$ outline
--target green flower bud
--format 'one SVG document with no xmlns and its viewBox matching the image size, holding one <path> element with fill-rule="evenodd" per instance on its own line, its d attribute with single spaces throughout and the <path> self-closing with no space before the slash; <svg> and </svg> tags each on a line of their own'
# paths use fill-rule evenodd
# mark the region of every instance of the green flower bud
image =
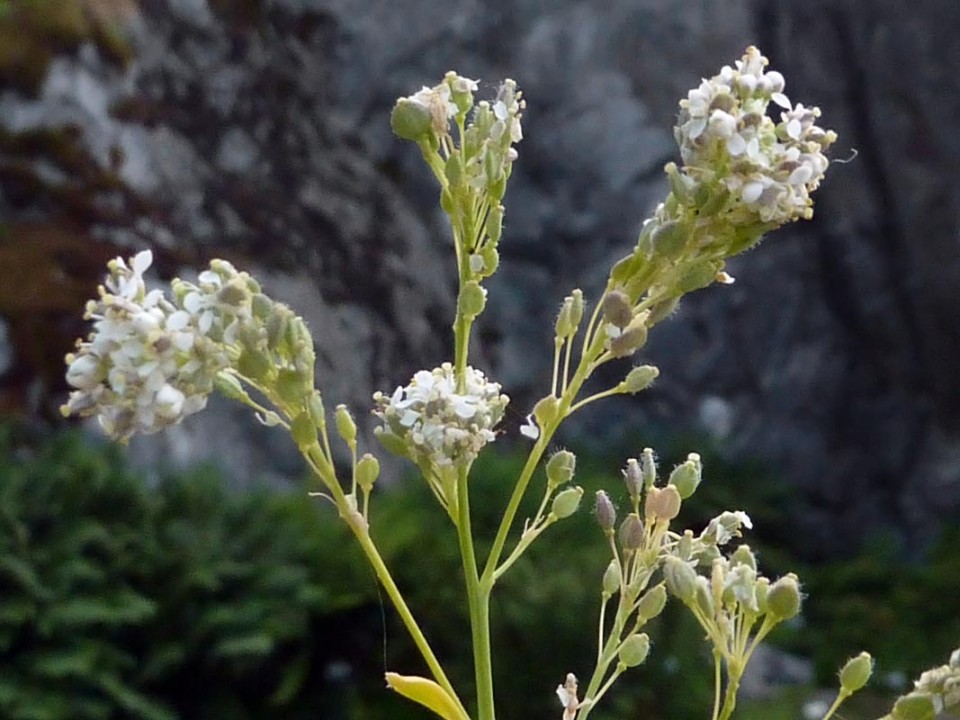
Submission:
<svg viewBox="0 0 960 720">
<path fill-rule="evenodd" d="M 305 384 L 301 375 L 295 370 L 287 368 L 283 368 L 278 371 L 276 380 L 274 386 L 278 394 L 283 401 L 292 405 L 300 406 L 309 389 Z"/>
<path fill-rule="evenodd" d="M 451 186 L 455 187 L 460 185 L 463 178 L 463 163 L 459 151 L 455 150 L 447 160 L 444 167 L 444 172 L 447 179 Z"/>
<path fill-rule="evenodd" d="M 651 386 L 660 373 L 657 367 L 650 365 L 644 365 L 633 368 L 626 377 L 618 386 L 620 392 L 632 394 L 639 392 L 646 389 Z"/>
<path fill-rule="evenodd" d="M 731 556 L 730 559 L 732 565 L 745 565 L 756 571 L 757 567 L 756 559 L 754 554 L 748 545 L 744 544 L 738 547 Z"/>
<path fill-rule="evenodd" d="M 446 188 L 441 190 L 440 201 L 440 206 L 450 217 L 454 216 L 456 209 L 456 205 L 453 194 Z"/>
<path fill-rule="evenodd" d="M 341 404 L 336 407 L 335 415 L 335 419 L 337 430 L 340 436 L 351 449 L 355 448 L 357 435 L 357 427 L 349 411 L 345 405 Z"/>
<path fill-rule="evenodd" d="M 644 448 L 641 457 L 641 469 L 643 474 L 644 486 L 648 489 L 654 486 L 656 481 L 657 467 L 653 450 L 650 448 Z"/>
<path fill-rule="evenodd" d="M 546 472 L 549 489 L 554 489 L 572 480 L 575 472 L 576 464 L 576 458 L 575 454 L 567 450 L 561 450 L 551 456 L 546 464 Z"/>
<path fill-rule="evenodd" d="M 318 428 L 324 427 L 326 423 L 325 412 L 325 408 L 320 391 L 314 390 L 307 403 L 307 409 L 314 425 Z"/>
<path fill-rule="evenodd" d="M 237 278 L 232 280 L 220 288 L 216 293 L 215 297 L 218 302 L 232 307 L 237 308 L 244 306 L 251 298 L 251 294 L 245 283 L 241 279 Z"/>
<path fill-rule="evenodd" d="M 769 607 L 767 603 L 767 598 L 770 587 L 770 582 L 768 578 L 764 577 L 759 577 L 754 586 L 754 593 L 756 601 L 756 605 L 759 613 L 765 614 L 769 611 Z"/>
<path fill-rule="evenodd" d="M 572 298 L 569 296 L 564 299 L 557 317 L 555 325 L 555 334 L 558 340 L 562 340 L 575 334 L 576 330 L 572 322 Z"/>
<path fill-rule="evenodd" d="M 466 319 L 473 319 L 483 312 L 486 301 L 487 291 L 481 287 L 479 283 L 471 280 L 464 284 L 461 289 L 458 301 L 458 310 Z"/>
<path fill-rule="evenodd" d="M 620 590 L 622 579 L 622 571 L 619 563 L 616 559 L 612 559 L 604 573 L 602 581 L 602 591 L 605 596 L 611 596 Z"/>
<path fill-rule="evenodd" d="M 635 253 L 631 253 L 615 263 L 611 270 L 610 279 L 615 283 L 623 285 L 627 283 L 632 276 L 636 273 L 643 261 L 642 258 L 638 257 Z"/>
<path fill-rule="evenodd" d="M 797 578 L 792 573 L 780 578 L 771 585 L 767 593 L 766 602 L 769 613 L 780 620 L 787 620 L 799 614 L 801 603 L 801 595 Z"/>
<path fill-rule="evenodd" d="M 891 715 L 894 720 L 934 720 L 937 712 L 931 695 L 925 693 L 913 692 L 899 698 L 894 705 Z"/>
<path fill-rule="evenodd" d="M 240 382 L 232 373 L 222 371 L 217 374 L 215 381 L 215 386 L 226 398 L 243 402 L 250 402 L 249 395 Z"/>
<path fill-rule="evenodd" d="M 647 321 L 649 326 L 653 326 L 671 315 L 676 309 L 679 303 L 679 297 L 674 297 L 656 304 L 650 310 L 650 314 Z"/>
<path fill-rule="evenodd" d="M 691 236 L 690 230 L 686 223 L 675 220 L 670 220 L 661 224 L 653 230 L 650 240 L 653 251 L 657 257 L 668 259 L 674 259 L 680 255 L 684 249 Z"/>
<path fill-rule="evenodd" d="M 563 519 L 570 516 L 576 512 L 579 506 L 583 493 L 583 489 L 577 485 L 577 487 L 567 488 L 559 493 L 552 502 L 551 513 L 556 519 Z"/>
<path fill-rule="evenodd" d="M 484 246 L 480 252 L 484 264 L 483 277 L 489 277 L 495 273 L 499 265 L 499 254 L 496 248 L 491 243 Z"/>
<path fill-rule="evenodd" d="M 312 446 L 317 442 L 317 433 L 316 428 L 311 419 L 308 412 L 304 411 L 297 415 L 293 420 L 290 427 L 291 434 L 298 448 L 303 451 Z"/>
<path fill-rule="evenodd" d="M 653 487 L 648 490 L 645 505 L 645 513 L 648 518 L 655 521 L 660 520 L 670 521 L 678 515 L 681 505 L 681 498 L 675 487 L 669 485 L 663 488 Z"/>
<path fill-rule="evenodd" d="M 709 584 L 704 577 L 703 579 L 698 579 L 696 584 L 694 602 L 704 615 L 708 617 L 713 617 L 715 613 L 715 609 L 713 597 Z"/>
<path fill-rule="evenodd" d="M 598 523 L 603 531 L 608 533 L 612 533 L 616 520 L 616 511 L 607 493 L 601 490 L 596 492 L 596 498 L 595 515 Z"/>
<path fill-rule="evenodd" d="M 686 562 L 673 556 L 669 556 L 664 561 L 663 570 L 664 578 L 668 591 L 673 595 L 686 604 L 690 604 L 694 601 L 697 585 L 697 575 L 693 568 Z"/>
<path fill-rule="evenodd" d="M 391 113 L 390 124 L 394 133 L 401 139 L 417 141 L 432 131 L 432 117 L 429 108 L 420 103 L 407 98 L 399 98 L 396 103 Z"/>
<path fill-rule="evenodd" d="M 624 641 L 618 652 L 618 658 L 620 663 L 626 667 L 634 667 L 643 663 L 646 659 L 648 655 L 650 647 L 649 637 L 644 633 L 639 633 L 631 636 Z"/>
<path fill-rule="evenodd" d="M 688 560 L 692 557 L 693 549 L 693 534 L 691 530 L 685 530 L 683 535 L 679 539 L 677 543 L 676 553 L 679 558 L 684 561 Z"/>
<path fill-rule="evenodd" d="M 601 301 L 601 309 L 604 319 L 608 322 L 619 328 L 624 328 L 628 326 L 634 317 L 633 307 L 629 297 L 621 290 L 612 290 L 604 295 Z"/>
<path fill-rule="evenodd" d="M 379 476 L 380 470 L 380 466 L 377 458 L 367 452 L 359 460 L 356 467 L 356 476 L 358 484 L 364 492 L 370 492 Z"/>
<path fill-rule="evenodd" d="M 375 435 L 384 448 L 389 452 L 400 457 L 409 457 L 410 455 L 407 444 L 401 437 L 381 427 L 377 427 L 374 431 Z"/>
<path fill-rule="evenodd" d="M 866 685 L 872 675 L 873 667 L 873 660 L 869 653 L 862 651 L 859 655 L 847 661 L 839 674 L 841 689 L 847 694 L 851 694 L 858 691 Z"/>
<path fill-rule="evenodd" d="M 667 598 L 667 592 L 665 586 L 661 583 L 646 592 L 640 600 L 638 604 L 638 614 L 644 623 L 656 617 L 661 613 L 665 606 Z"/>
<path fill-rule="evenodd" d="M 676 290 L 679 295 L 685 294 L 709 286 L 715 281 L 717 273 L 722 267 L 722 262 L 704 260 L 695 262 L 685 267 L 675 285 Z"/>
<path fill-rule="evenodd" d="M 265 324 L 267 335 L 267 344 L 270 349 L 276 351 L 287 334 L 287 327 L 292 316 L 292 312 L 283 305 L 275 304 Z"/>
<path fill-rule="evenodd" d="M 499 204 L 492 206 L 487 216 L 486 223 L 486 229 L 488 237 L 493 244 L 498 243 L 501 237 L 504 212 L 504 207 Z"/>
<path fill-rule="evenodd" d="M 686 499 L 693 495 L 701 481 L 702 477 L 702 465 L 699 454 L 694 453 L 690 453 L 686 462 L 679 465 L 673 470 L 669 478 L 669 484 L 675 487 L 679 493 L 682 499 Z"/>
<path fill-rule="evenodd" d="M 266 380 L 274 369 L 274 363 L 267 353 L 257 348 L 246 348 L 241 351 L 240 357 L 237 362 L 237 370 L 241 375 L 253 380 L 262 381 Z"/>
<path fill-rule="evenodd" d="M 626 467 L 623 472 L 624 481 L 629 495 L 632 502 L 637 503 L 642 493 L 643 487 L 643 481 L 642 472 L 639 464 L 636 459 L 631 458 L 627 460 Z"/>
<path fill-rule="evenodd" d="M 643 524 L 639 517 L 636 513 L 630 513 L 624 520 L 621 525 L 618 534 L 620 543 L 624 550 L 630 551 L 634 551 L 640 548 L 643 542 L 644 536 L 644 529 Z"/>
<path fill-rule="evenodd" d="M 694 201 L 694 190 L 697 185 L 696 181 L 691 177 L 680 172 L 676 164 L 671 162 L 665 166 L 664 171 L 667 175 L 671 191 L 679 202 L 683 205 L 691 205 Z"/>
<path fill-rule="evenodd" d="M 268 296 L 262 293 L 258 293 L 253 295 L 251 303 L 251 308 L 253 316 L 259 320 L 266 320 L 270 315 L 275 303 Z"/>
<path fill-rule="evenodd" d="M 574 328 L 573 332 L 575 333 L 581 322 L 584 311 L 584 303 L 582 290 L 578 289 L 574 289 L 571 294 L 572 301 L 571 312 L 571 322 Z"/>
<path fill-rule="evenodd" d="M 533 414 L 539 427 L 543 428 L 556 419 L 557 414 L 559 407 L 559 401 L 554 395 L 549 395 L 544 397 L 536 403 L 533 410 Z"/>
</svg>

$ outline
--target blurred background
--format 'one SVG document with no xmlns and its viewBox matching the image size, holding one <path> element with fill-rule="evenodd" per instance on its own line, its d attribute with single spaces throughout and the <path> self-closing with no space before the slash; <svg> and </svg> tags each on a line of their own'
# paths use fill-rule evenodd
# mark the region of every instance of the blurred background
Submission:
<svg viewBox="0 0 960 720">
<path fill-rule="evenodd" d="M 671 131 L 681 96 L 755 43 L 786 77 L 790 99 L 823 108 L 823 125 L 839 132 L 834 164 L 818 194 L 815 220 L 784 229 L 728 266 L 737 283 L 694 294 L 652 335 L 642 361 L 660 365 L 662 378 L 643 396 L 593 405 L 561 440 L 581 456 L 581 485 L 620 491 L 618 467 L 645 446 L 656 447 L 666 468 L 694 449 L 705 455 L 707 481 L 682 519 L 697 527 L 721 509 L 746 509 L 755 519 L 754 545 L 770 575 L 797 570 L 809 594 L 803 622 L 779 632 L 751 681 L 743 718 L 804 718 L 845 659 L 865 648 L 879 657 L 874 690 L 845 713 L 851 719 L 879 716 L 887 697 L 960 644 L 960 183 L 960 6 L 953 0 L 591 0 L 6 0 L 0 14 L 0 718 L 401 718 L 418 716 L 381 690 L 383 669 L 417 672 L 418 660 L 330 511 L 303 498 L 308 482 L 289 439 L 258 426 L 245 411 L 220 402 L 176 429 L 117 448 L 58 417 L 65 394 L 62 358 L 85 328 L 80 315 L 111 257 L 152 247 L 160 279 L 190 274 L 214 256 L 230 259 L 305 316 L 318 346 L 318 384 L 331 403 L 346 402 L 371 430 L 370 396 L 448 358 L 454 292 L 450 246 L 433 184 L 415 149 L 392 138 L 387 117 L 395 99 L 437 82 L 448 68 L 481 80 L 481 96 L 512 76 L 526 95 L 525 133 L 508 193 L 501 267 L 479 328 L 477 364 L 502 383 L 512 399 L 511 430 L 548 386 L 553 313 L 574 286 L 595 298 L 611 265 L 633 246 L 640 223 L 666 192 L 661 167 L 677 155 Z M 504 584 L 497 624 L 499 702 L 505 718 L 558 716 L 553 689 L 569 670 L 589 676 L 599 579 L 605 565 L 602 539 L 585 514 L 540 543 Z M 471 683 L 452 536 L 404 466 L 394 464 L 379 502 L 384 552 L 461 687 Z M 596 718 L 704 718 L 712 688 L 699 633 L 679 614 L 663 617 L 648 666 L 623 680 L 619 699 Z M 494 523 L 522 455 L 505 437 L 478 474 L 478 523 Z"/>
</svg>

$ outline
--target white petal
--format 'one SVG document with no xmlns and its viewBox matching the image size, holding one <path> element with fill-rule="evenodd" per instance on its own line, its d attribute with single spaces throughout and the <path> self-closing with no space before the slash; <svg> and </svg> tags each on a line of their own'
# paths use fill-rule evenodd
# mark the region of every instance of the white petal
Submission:
<svg viewBox="0 0 960 720">
<path fill-rule="evenodd" d="M 142 275 L 150 266 L 153 260 L 153 256 L 151 250 L 144 250 L 134 256 L 131 264 L 133 272 L 137 275 Z"/>
</svg>

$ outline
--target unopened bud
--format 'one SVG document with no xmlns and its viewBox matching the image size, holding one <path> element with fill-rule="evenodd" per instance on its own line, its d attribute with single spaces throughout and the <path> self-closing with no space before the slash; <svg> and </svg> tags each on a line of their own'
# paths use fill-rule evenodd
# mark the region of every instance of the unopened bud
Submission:
<svg viewBox="0 0 960 720">
<path fill-rule="evenodd" d="M 471 280 L 464 284 L 461 289 L 458 301 L 458 310 L 466 319 L 473 319 L 483 312 L 485 305 L 487 292 L 478 282 Z"/>
<path fill-rule="evenodd" d="M 704 615 L 708 617 L 713 617 L 715 612 L 715 607 L 710 585 L 706 578 L 702 577 L 697 577 L 694 602 Z"/>
<path fill-rule="evenodd" d="M 771 585 L 767 594 L 766 600 L 768 612 L 781 620 L 786 620 L 790 619 L 798 614 L 801 606 L 801 595 L 797 578 L 792 573 L 780 578 Z"/>
<path fill-rule="evenodd" d="M 686 499 L 693 495 L 701 481 L 702 477 L 702 465 L 699 454 L 694 453 L 689 453 L 687 461 L 675 467 L 669 478 L 669 484 L 675 486 L 682 499 Z"/>
<path fill-rule="evenodd" d="M 617 387 L 620 392 L 632 394 L 648 389 L 660 374 L 658 367 L 650 365 L 643 365 L 633 368 L 626 377 Z"/>
<path fill-rule="evenodd" d="M 858 691 L 866 685 L 872 675 L 873 667 L 873 660 L 869 653 L 862 651 L 859 655 L 847 661 L 847 662 L 841 670 L 839 675 L 841 688 L 846 694 L 851 694 Z"/>
<path fill-rule="evenodd" d="M 670 316 L 676 309 L 679 303 L 679 298 L 674 297 L 663 301 L 653 306 L 650 310 L 650 314 L 647 321 L 649 327 L 657 323 Z"/>
<path fill-rule="evenodd" d="M 719 266 L 716 261 L 707 261 L 705 260 L 692 263 L 682 273 L 676 284 L 676 290 L 681 294 L 688 293 L 706 287 L 715 281 Z"/>
<path fill-rule="evenodd" d="M 356 445 L 357 429 L 354 421 L 349 411 L 345 405 L 341 404 L 336 407 L 335 418 L 336 425 L 339 435 L 352 450 Z"/>
<path fill-rule="evenodd" d="M 356 472 L 357 481 L 362 490 L 366 492 L 370 492 L 379 476 L 380 470 L 380 466 L 377 458 L 366 452 L 357 463 Z"/>
<path fill-rule="evenodd" d="M 636 459 L 631 458 L 627 460 L 627 464 L 623 472 L 624 481 L 632 502 L 637 503 L 642 493 L 643 487 L 643 481 L 642 472 L 639 464 Z"/>
<path fill-rule="evenodd" d="M 653 251 L 659 258 L 672 259 L 680 255 L 690 237 L 689 226 L 679 221 L 673 220 L 662 223 L 654 230 L 650 239 Z"/>
<path fill-rule="evenodd" d="M 604 573 L 602 581 L 602 591 L 604 595 L 611 596 L 620 590 L 622 579 L 622 574 L 621 567 L 618 560 L 612 559 Z"/>
<path fill-rule="evenodd" d="M 681 505 L 681 498 L 675 487 L 669 485 L 663 488 L 649 488 L 645 503 L 645 513 L 648 518 L 667 521 L 674 519 L 679 513 Z"/>
<path fill-rule="evenodd" d="M 579 506 L 583 493 L 583 489 L 577 485 L 577 487 L 567 488 L 559 493 L 552 502 L 551 513 L 556 519 L 563 519 L 570 516 L 576 512 Z"/>
<path fill-rule="evenodd" d="M 291 405 L 301 405 L 308 389 L 301 374 L 294 369 L 286 368 L 281 368 L 278 372 L 274 386 L 280 398 Z"/>
<path fill-rule="evenodd" d="M 320 428 L 324 427 L 326 422 L 325 415 L 325 409 L 322 397 L 319 391 L 314 390 L 307 403 L 307 409 L 310 415 L 311 420 L 316 427 Z"/>
<path fill-rule="evenodd" d="M 254 317 L 260 320 L 266 320 L 270 315 L 275 302 L 263 293 L 257 293 L 253 295 L 251 302 L 251 310 Z"/>
<path fill-rule="evenodd" d="M 647 339 L 647 329 L 644 319 L 636 318 L 621 334 L 610 339 L 609 344 L 609 350 L 612 357 L 627 357 L 633 354 L 645 344 Z"/>
<path fill-rule="evenodd" d="M 654 454 L 652 448 L 645 448 L 642 452 L 640 463 L 644 481 L 644 486 L 648 489 L 654 486 L 656 481 L 657 467 Z"/>
<path fill-rule="evenodd" d="M 629 297 L 626 293 L 621 290 L 612 290 L 604 295 L 601 302 L 601 310 L 606 321 L 621 329 L 627 327 L 633 319 L 633 307 Z"/>
<path fill-rule="evenodd" d="M 255 347 L 246 347 L 241 352 L 237 364 L 237 370 L 243 376 L 253 380 L 262 381 L 266 380 L 270 374 L 274 369 L 274 363 L 268 354 L 259 348 Z"/>
<path fill-rule="evenodd" d="M 667 598 L 667 592 L 665 586 L 661 583 L 646 592 L 640 600 L 638 604 L 638 614 L 644 622 L 648 621 L 656 617 L 661 613 L 665 606 Z"/>
<path fill-rule="evenodd" d="M 626 667 L 634 667 L 643 663 L 646 659 L 648 655 L 650 647 L 650 641 L 648 636 L 644 633 L 640 633 L 631 636 L 622 644 L 618 652 L 618 658 L 620 663 Z"/>
<path fill-rule="evenodd" d="M 496 204 L 491 207 L 486 220 L 486 228 L 488 236 L 491 242 L 495 244 L 499 242 L 502 232 L 502 227 L 504 211 L 503 205 Z"/>
<path fill-rule="evenodd" d="M 596 498 L 595 515 L 599 525 L 604 532 L 612 533 L 616 520 L 616 511 L 607 493 L 601 490 L 596 492 Z"/>
<path fill-rule="evenodd" d="M 926 693 L 913 692 L 899 698 L 896 702 L 891 713 L 893 720 L 933 720 L 936 715 L 936 708 L 932 696 Z"/>
<path fill-rule="evenodd" d="M 576 464 L 576 458 L 575 454 L 567 450 L 561 450 L 550 457 L 546 464 L 546 471 L 548 486 L 550 489 L 554 489 L 572 480 L 575 472 Z"/>
<path fill-rule="evenodd" d="M 375 435 L 384 448 L 389 452 L 400 457 L 409 457 L 409 450 L 407 445 L 401 437 L 381 427 L 377 427 L 374 431 Z"/>
<path fill-rule="evenodd" d="M 573 324 L 571 315 L 572 311 L 572 298 L 568 296 L 564 301 L 559 312 L 555 325 L 555 333 L 557 338 L 562 340 L 575 334 L 576 329 Z"/>
<path fill-rule="evenodd" d="M 454 150 L 446 162 L 444 168 L 444 173 L 450 185 L 454 187 L 459 186 L 463 178 L 463 163 L 459 150 Z"/>
<path fill-rule="evenodd" d="M 391 113 L 390 123 L 393 131 L 399 138 L 409 140 L 417 141 L 430 132 L 432 127 L 432 118 L 430 110 L 424 105 L 408 98 L 399 98 L 396 103 Z"/>
<path fill-rule="evenodd" d="M 245 402 L 251 401 L 249 395 L 237 378 L 231 373 L 221 371 L 215 378 L 215 386 L 223 395 L 229 399 Z"/>
<path fill-rule="evenodd" d="M 754 554 L 749 546 L 745 544 L 738 547 L 730 557 L 731 565 L 745 565 L 756 571 L 757 567 L 756 559 Z"/>
<path fill-rule="evenodd" d="M 663 569 L 664 579 L 669 592 L 687 605 L 693 602 L 697 586 L 697 574 L 688 563 L 672 556 L 668 556 L 664 562 Z"/>
<path fill-rule="evenodd" d="M 621 524 L 618 534 L 620 543 L 624 550 L 630 551 L 634 551 L 640 548 L 643 543 L 644 535 L 644 529 L 643 524 L 639 517 L 636 513 L 630 513 Z"/>
<path fill-rule="evenodd" d="M 766 614 L 769 609 L 767 602 L 767 598 L 770 587 L 770 582 L 768 578 L 764 577 L 759 577 L 754 585 L 754 594 L 756 601 L 756 606 L 759 613 Z"/>
</svg>

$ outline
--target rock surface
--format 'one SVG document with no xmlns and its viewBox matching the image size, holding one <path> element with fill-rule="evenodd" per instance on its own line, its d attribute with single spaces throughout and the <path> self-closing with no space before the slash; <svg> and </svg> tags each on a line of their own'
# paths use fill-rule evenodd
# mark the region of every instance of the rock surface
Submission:
<svg viewBox="0 0 960 720">
<path fill-rule="evenodd" d="M 960 112 L 960 40 L 952 30 L 960 19 L 960 6 L 948 0 L 915 3 L 907 20 L 897 0 L 781 2 L 774 0 L 632 0 L 517 2 L 351 0 L 170 0 L 139 4 L 74 0 L 88 17 L 104 17 L 122 29 L 125 45 L 105 44 L 103 32 L 56 44 L 34 88 L 10 82 L 0 95 L 0 210 L 6 222 L 0 249 L 18 271 L 26 243 L 68 283 L 42 287 L 53 295 L 42 320 L 60 332 L 45 346 L 27 332 L 39 312 L 19 299 L 45 275 L 3 269 L 0 308 L 15 355 L 3 378 L 2 408 L 58 392 L 55 369 L 30 358 L 60 356 L 79 329 L 73 318 L 94 286 L 100 257 L 151 244 L 166 277 L 221 254 L 268 277 L 266 287 L 305 314 L 317 340 L 322 389 L 362 413 L 373 389 L 389 390 L 419 368 L 444 361 L 453 297 L 449 248 L 434 189 L 413 148 L 392 139 L 387 120 L 392 101 L 454 69 L 487 82 L 514 76 L 528 99 L 526 135 L 508 195 L 503 260 L 480 331 L 480 364 L 506 385 L 520 418 L 545 388 L 552 313 L 573 286 L 594 295 L 611 263 L 631 248 L 640 222 L 664 193 L 661 167 L 676 155 L 670 132 L 677 101 L 692 86 L 756 42 L 787 78 L 790 97 L 823 107 L 825 124 L 841 134 L 836 163 L 820 191 L 815 221 L 789 228 L 730 265 L 737 284 L 696 294 L 652 336 L 645 356 L 665 371 L 654 390 L 639 399 L 611 404 L 590 423 L 589 438 L 642 437 L 651 425 L 696 428 L 719 439 L 733 458 L 757 458 L 805 489 L 821 521 L 811 543 L 829 546 L 836 521 L 854 529 L 890 521 L 919 547 L 932 520 L 960 504 L 960 187 L 947 175 L 960 165 L 960 139 L 951 130 Z M 297 471 L 296 459 L 282 437 L 267 439 L 245 414 L 218 406 L 179 432 L 138 441 L 135 456 L 147 463 L 215 458 L 243 485 L 259 467 L 278 478 Z M 36 412 L 57 404 L 55 399 L 29 405 Z"/>
</svg>

